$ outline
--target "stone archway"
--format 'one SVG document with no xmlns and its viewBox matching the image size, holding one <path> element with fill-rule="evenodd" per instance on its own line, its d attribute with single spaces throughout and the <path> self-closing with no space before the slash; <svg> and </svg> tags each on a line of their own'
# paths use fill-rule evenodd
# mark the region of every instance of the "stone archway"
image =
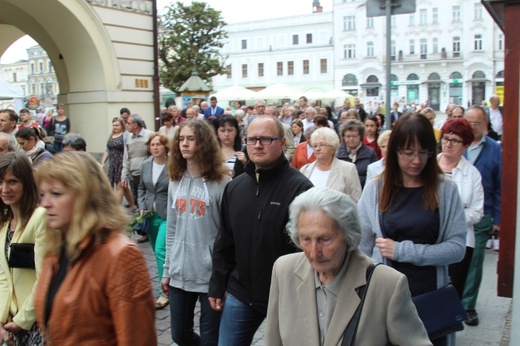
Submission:
<svg viewBox="0 0 520 346">
<path fill-rule="evenodd" d="M 73 131 L 82 134 L 87 141 L 89 152 L 102 152 L 111 129 L 111 118 L 118 116 L 120 107 L 128 107 L 135 113 L 139 113 L 148 124 L 153 124 L 153 23 L 151 11 L 151 1 L 143 0 L 126 1 L 130 7 L 122 7 L 120 0 L 43 0 L 39 1 L 21 0 L 0 0 L 0 54 L 4 51 L 17 39 L 26 33 L 37 41 L 48 54 L 53 64 L 60 88 L 58 102 L 66 105 L 66 113 L 70 115 Z"/>
</svg>

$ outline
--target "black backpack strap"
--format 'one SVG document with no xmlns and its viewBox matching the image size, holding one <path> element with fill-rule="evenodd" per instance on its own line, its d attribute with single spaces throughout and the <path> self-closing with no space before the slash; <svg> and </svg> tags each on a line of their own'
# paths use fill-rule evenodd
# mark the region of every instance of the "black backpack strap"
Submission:
<svg viewBox="0 0 520 346">
<path fill-rule="evenodd" d="M 362 285 L 357 292 L 361 300 L 352 318 L 349 322 L 345 330 L 343 335 L 342 346 L 351 346 L 355 345 L 355 340 L 360 318 L 369 284 L 374 270 L 380 263 L 373 262 L 367 267 L 366 276 L 366 283 L 363 287 Z"/>
</svg>

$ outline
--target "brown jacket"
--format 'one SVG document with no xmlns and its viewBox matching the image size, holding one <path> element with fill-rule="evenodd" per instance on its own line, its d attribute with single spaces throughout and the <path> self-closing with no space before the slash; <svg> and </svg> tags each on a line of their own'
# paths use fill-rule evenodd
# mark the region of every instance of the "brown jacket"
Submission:
<svg viewBox="0 0 520 346">
<path fill-rule="evenodd" d="M 79 247 L 78 254 L 69 264 L 69 269 L 54 299 L 51 314 L 48 321 L 44 322 L 46 298 L 50 284 L 58 269 L 58 257 L 53 255 L 45 258 L 35 295 L 35 305 L 37 321 L 47 340 L 47 345 L 72 346 L 83 345 L 113 345 L 152 346 L 157 345 L 155 326 L 155 312 L 150 279 L 145 261 L 138 247 L 122 233 L 114 233 L 98 248 L 91 245 L 90 238 L 83 241 Z"/>
</svg>

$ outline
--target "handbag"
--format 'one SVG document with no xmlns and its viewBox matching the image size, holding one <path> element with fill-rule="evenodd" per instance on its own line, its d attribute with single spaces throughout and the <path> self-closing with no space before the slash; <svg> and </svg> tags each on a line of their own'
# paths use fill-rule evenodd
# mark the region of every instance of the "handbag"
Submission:
<svg viewBox="0 0 520 346">
<path fill-rule="evenodd" d="M 35 269 L 35 259 L 34 248 L 35 244 L 29 243 L 11 243 L 10 248 L 11 248 L 9 257 L 8 264 L 10 268 Z"/>
<path fill-rule="evenodd" d="M 464 329 L 462 322 L 467 319 L 466 311 L 463 307 L 460 299 L 454 287 L 450 284 L 441 288 L 418 295 L 412 298 L 417 310 L 418 314 L 422 321 L 431 340 L 433 340 Z"/>
<path fill-rule="evenodd" d="M 142 218 L 142 222 L 140 223 L 135 223 L 132 227 L 133 230 L 139 235 L 144 236 L 148 234 L 148 232 L 149 222 L 148 217 L 143 216 Z"/>
<path fill-rule="evenodd" d="M 351 346 L 355 344 L 356 335 L 358 326 L 366 295 L 367 290 L 374 270 L 380 263 L 373 262 L 367 267 L 366 274 L 366 284 L 358 289 L 358 296 L 362 299 L 356 310 L 352 318 L 349 322 L 344 332 L 342 341 L 341 346 Z"/>
</svg>

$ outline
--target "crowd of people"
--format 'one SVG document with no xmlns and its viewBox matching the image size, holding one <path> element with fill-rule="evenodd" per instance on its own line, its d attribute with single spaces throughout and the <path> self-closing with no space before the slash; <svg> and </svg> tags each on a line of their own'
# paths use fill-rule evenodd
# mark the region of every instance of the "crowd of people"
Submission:
<svg viewBox="0 0 520 346">
<path fill-rule="evenodd" d="M 357 323 L 355 338 L 369 344 L 454 345 L 454 334 L 436 338 L 429 337 L 411 298 L 453 283 L 467 313 L 467 326 L 480 323 L 476 309 L 485 248 L 499 248 L 500 219 L 501 145 L 503 119 L 495 95 L 490 100 L 490 107 L 448 105 L 446 119 L 435 124 L 435 112 L 426 105 L 414 111 L 401 111 L 396 103 L 390 113 L 392 129 L 384 131 L 384 105 L 365 107 L 357 97 L 352 107 L 348 98 L 339 110 L 314 105 L 304 95 L 296 102 L 276 106 L 257 99 L 251 107 L 237 101 L 233 107 L 220 108 L 215 97 L 184 109 L 172 104 L 161 111 L 162 126 L 156 133 L 146 128 L 143 118 L 124 107 L 112 122 L 112 131 L 99 164 L 88 152 L 84 137 L 70 132 L 70 123 L 61 104 L 56 117 L 31 119 L 29 111 L 0 110 L 0 285 L 0 340 L 9 345 L 69 345 L 88 342 L 112 345 L 157 345 L 154 323 L 155 311 L 169 306 L 172 340 L 178 345 L 249 345 L 262 322 L 267 319 L 265 340 L 268 345 L 340 344 L 351 323 Z M 135 218 L 146 219 L 146 234 L 135 241 L 150 242 L 156 260 L 159 283 L 155 294 L 144 258 L 134 241 L 123 233 Z M 200 302 L 199 332 L 195 332 L 195 303 Z M 363 287 L 362 310 L 357 314 L 359 287 Z"/>
</svg>

